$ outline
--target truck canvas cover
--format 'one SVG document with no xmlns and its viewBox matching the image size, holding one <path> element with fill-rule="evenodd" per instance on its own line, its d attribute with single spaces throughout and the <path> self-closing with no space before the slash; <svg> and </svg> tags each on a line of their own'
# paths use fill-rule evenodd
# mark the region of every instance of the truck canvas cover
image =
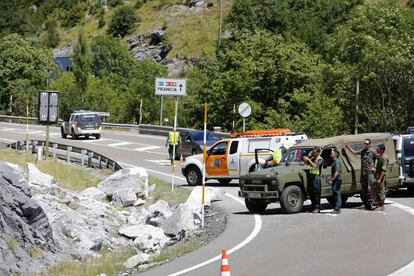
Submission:
<svg viewBox="0 0 414 276">
<path fill-rule="evenodd" d="M 359 150 L 363 149 L 363 143 L 365 139 L 371 139 L 371 149 L 376 151 L 376 147 L 380 144 L 384 144 L 386 148 L 385 154 L 388 156 L 390 164 L 394 164 L 397 162 L 396 158 L 396 154 L 393 141 L 391 134 L 383 133 L 364 133 L 366 134 L 350 135 L 344 135 L 331 137 L 327 138 L 317 139 L 311 139 L 307 140 L 296 146 L 293 148 L 297 148 L 324 147 L 322 148 L 330 147 L 334 147 L 338 149 L 338 150 L 347 162 L 344 162 L 346 166 L 348 171 L 355 169 L 360 169 L 361 166 L 360 157 L 361 156 L 352 154 L 346 147 L 345 145 L 348 144 L 355 150 Z"/>
</svg>

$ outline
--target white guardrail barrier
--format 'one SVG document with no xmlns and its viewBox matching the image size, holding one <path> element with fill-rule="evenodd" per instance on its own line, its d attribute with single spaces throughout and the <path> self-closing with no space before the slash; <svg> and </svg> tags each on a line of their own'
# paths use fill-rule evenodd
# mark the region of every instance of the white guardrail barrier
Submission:
<svg viewBox="0 0 414 276">
<path fill-rule="evenodd" d="M 104 129 L 126 129 L 138 131 L 141 134 L 146 134 L 164 136 L 168 136 L 168 132 L 173 130 L 173 128 L 169 126 L 162 126 L 142 124 L 141 125 L 129 124 L 121 124 L 102 122 L 101 124 Z M 0 115 L 0 121 L 9 122 L 26 123 L 27 121 L 31 124 L 37 124 L 38 119 L 34 117 L 11 116 L 5 115 Z M 230 137 L 230 133 L 220 132 L 214 132 L 219 136 L 224 138 L 226 137 Z M 185 130 L 193 130 L 186 128 L 177 128 L 178 132 Z M 63 122 L 63 120 L 59 118 L 59 123 Z M 60 125 L 55 125 L 58 126 Z"/>
</svg>

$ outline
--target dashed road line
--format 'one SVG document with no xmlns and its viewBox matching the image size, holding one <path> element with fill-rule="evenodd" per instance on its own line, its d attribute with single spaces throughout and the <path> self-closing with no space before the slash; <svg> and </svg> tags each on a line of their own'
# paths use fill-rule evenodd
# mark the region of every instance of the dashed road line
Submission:
<svg viewBox="0 0 414 276">
<path fill-rule="evenodd" d="M 1 131 L 8 131 L 6 132 L 17 130 L 14 128 L 3 128 L 5 129 L 1 129 Z"/>
<path fill-rule="evenodd" d="M 135 148 L 134 151 L 136 151 L 140 152 L 149 150 L 161 148 L 160 146 L 146 146 L 148 147 Z"/>
<path fill-rule="evenodd" d="M 128 145 L 132 144 L 131 142 L 127 142 L 123 141 L 125 142 L 119 142 L 106 145 L 106 146 L 113 147 Z"/>
</svg>

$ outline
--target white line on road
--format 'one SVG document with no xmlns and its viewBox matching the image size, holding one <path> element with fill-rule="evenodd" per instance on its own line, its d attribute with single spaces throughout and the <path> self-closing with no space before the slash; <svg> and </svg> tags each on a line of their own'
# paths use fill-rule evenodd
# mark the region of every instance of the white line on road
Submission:
<svg viewBox="0 0 414 276">
<path fill-rule="evenodd" d="M 136 151 L 140 152 L 149 150 L 161 148 L 160 146 L 149 146 L 147 147 L 137 148 L 133 150 Z"/>
<path fill-rule="evenodd" d="M 255 221 L 255 225 L 253 230 L 247 238 L 240 243 L 229 250 L 227 251 L 228 255 L 229 255 L 240 249 L 245 246 L 253 240 L 257 235 L 259 233 L 262 226 L 262 221 L 260 216 L 256 214 L 255 216 L 254 214 Z M 194 266 L 178 272 L 168 275 L 171 276 L 175 276 L 183 274 L 202 267 L 216 261 L 220 260 L 221 256 L 221 254 L 218 255 L 206 261 Z M 244 205 L 244 202 L 238 198 L 230 194 L 226 193 L 225 194 L 225 195 L 240 203 Z"/>
<path fill-rule="evenodd" d="M 12 128 L 3 128 L 5 129 L 1 129 L 1 131 L 13 131 L 17 129 Z"/>
<path fill-rule="evenodd" d="M 132 144 L 131 142 L 118 142 L 116 143 L 109 144 L 106 146 L 113 147 L 122 146 Z"/>
<path fill-rule="evenodd" d="M 86 140 L 80 141 L 86 143 L 91 143 L 103 141 L 110 140 L 110 139 L 101 138 L 101 139 Z"/>
<path fill-rule="evenodd" d="M 29 131 L 28 134 L 32 134 L 45 133 L 45 131 Z"/>
<path fill-rule="evenodd" d="M 3 141 L 11 143 L 16 142 L 16 140 L 13 140 L 4 138 L 0 138 L 1 141 Z"/>
<path fill-rule="evenodd" d="M 390 274 L 387 275 L 389 276 L 410 276 L 414 275 L 414 259 L 412 262 L 396 271 Z M 414 209 L 408 206 L 398 203 L 388 200 L 386 200 L 386 203 L 390 203 L 392 206 L 397 208 L 412 215 L 414 215 Z"/>
</svg>

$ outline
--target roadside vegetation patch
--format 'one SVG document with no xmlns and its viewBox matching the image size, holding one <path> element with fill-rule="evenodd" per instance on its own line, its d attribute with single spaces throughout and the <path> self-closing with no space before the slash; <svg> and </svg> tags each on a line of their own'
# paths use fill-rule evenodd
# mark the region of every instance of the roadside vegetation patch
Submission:
<svg viewBox="0 0 414 276">
<path fill-rule="evenodd" d="M 186 201 L 189 195 L 188 191 L 184 189 L 179 187 L 175 187 L 174 191 L 171 190 L 171 184 L 151 176 L 149 176 L 149 182 L 148 180 L 149 185 L 155 184 L 155 188 L 154 191 L 147 200 L 145 205 L 148 206 L 160 200 L 164 200 L 170 203 L 170 206 L 175 207 L 182 203 Z"/>
</svg>

